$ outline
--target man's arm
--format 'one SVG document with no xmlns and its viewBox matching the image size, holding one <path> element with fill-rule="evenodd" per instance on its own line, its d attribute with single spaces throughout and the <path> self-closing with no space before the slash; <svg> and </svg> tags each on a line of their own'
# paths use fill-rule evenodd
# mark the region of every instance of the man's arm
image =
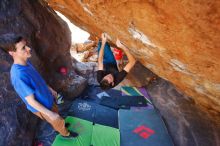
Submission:
<svg viewBox="0 0 220 146">
<path fill-rule="evenodd" d="M 124 70 L 128 73 L 132 68 L 135 64 L 136 62 L 136 60 L 130 52 L 127 47 L 122 44 L 119 39 L 117 39 L 116 44 L 116 45 L 124 51 L 128 59 L 128 63 L 124 68 Z"/>
<path fill-rule="evenodd" d="M 55 90 L 48 85 L 47 84 L 48 88 L 55 99 L 56 99 L 56 98 L 58 94 Z"/>
<path fill-rule="evenodd" d="M 37 101 L 36 102 L 35 98 L 33 94 L 31 95 L 30 95 L 26 97 L 25 98 L 28 103 L 29 104 L 34 108 L 40 112 L 46 115 L 52 120 L 54 120 L 60 117 L 58 114 L 49 110 Z"/>
<path fill-rule="evenodd" d="M 99 54 L 98 59 L 98 70 L 103 70 L 104 66 L 103 63 L 104 51 L 104 47 L 107 40 L 107 39 L 104 33 L 102 33 L 102 43 Z"/>
</svg>

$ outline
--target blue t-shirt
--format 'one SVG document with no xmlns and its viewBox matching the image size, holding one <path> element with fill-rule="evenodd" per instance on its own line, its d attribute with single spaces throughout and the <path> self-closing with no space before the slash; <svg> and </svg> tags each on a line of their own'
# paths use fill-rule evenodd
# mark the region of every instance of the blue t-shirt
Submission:
<svg viewBox="0 0 220 146">
<path fill-rule="evenodd" d="M 27 62 L 27 65 L 22 65 L 14 64 L 12 65 L 10 73 L 11 77 L 11 81 L 14 88 L 26 105 L 28 110 L 29 110 L 32 112 L 38 112 L 37 110 L 30 105 L 28 103 L 25 98 L 26 97 L 33 94 L 35 98 L 37 101 L 48 109 L 51 109 L 53 105 L 54 100 L 52 95 L 48 88 L 48 87 L 44 80 L 41 76 L 31 64 L 30 62 Z"/>
<path fill-rule="evenodd" d="M 103 64 L 116 64 L 116 61 L 112 51 L 111 50 L 110 46 L 108 42 L 107 41 L 104 47 L 104 53 L 103 60 Z M 97 50 L 98 48 L 98 52 L 99 54 L 101 47 L 101 43 L 102 45 L 101 41 L 99 41 L 98 46 Z"/>
</svg>

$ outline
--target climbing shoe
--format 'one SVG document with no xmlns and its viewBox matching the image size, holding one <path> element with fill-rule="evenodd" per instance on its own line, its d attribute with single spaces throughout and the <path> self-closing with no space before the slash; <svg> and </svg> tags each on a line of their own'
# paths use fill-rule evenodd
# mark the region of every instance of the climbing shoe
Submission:
<svg viewBox="0 0 220 146">
<path fill-rule="evenodd" d="M 69 136 L 61 136 L 65 139 L 72 139 L 77 137 L 78 135 L 79 134 L 75 132 L 71 132 L 71 130 Z"/>
</svg>

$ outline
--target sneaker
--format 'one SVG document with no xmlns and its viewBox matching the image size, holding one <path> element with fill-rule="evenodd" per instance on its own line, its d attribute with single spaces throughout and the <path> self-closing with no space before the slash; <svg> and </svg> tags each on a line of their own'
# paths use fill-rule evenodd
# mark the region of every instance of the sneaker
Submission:
<svg viewBox="0 0 220 146">
<path fill-rule="evenodd" d="M 75 132 L 71 132 L 70 130 L 70 135 L 68 136 L 61 136 L 65 139 L 72 139 L 77 137 L 78 135 L 79 134 Z"/>
<path fill-rule="evenodd" d="M 58 105 L 64 103 L 64 99 L 62 95 L 59 93 L 58 92 L 56 99 L 56 101 Z"/>
</svg>

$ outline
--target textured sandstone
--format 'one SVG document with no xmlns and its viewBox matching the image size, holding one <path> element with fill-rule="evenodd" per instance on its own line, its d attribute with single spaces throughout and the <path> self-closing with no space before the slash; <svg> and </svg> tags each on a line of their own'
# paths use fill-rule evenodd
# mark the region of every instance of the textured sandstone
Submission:
<svg viewBox="0 0 220 146">
<path fill-rule="evenodd" d="M 180 89 L 190 96 L 194 97 L 195 102 L 211 112 L 220 112 L 220 58 L 220 26 L 220 1 L 203 0 L 195 1 L 188 0 L 184 1 L 158 1 L 150 0 L 146 1 L 138 0 L 123 0 L 119 1 L 113 0 L 96 0 L 92 1 L 88 0 L 47 0 L 49 6 L 65 15 L 73 22 L 80 27 L 89 32 L 94 36 L 99 36 L 101 32 L 105 31 L 111 36 L 113 41 L 118 37 L 128 46 L 136 57 L 142 64 L 161 77 L 172 82 Z"/>
</svg>

